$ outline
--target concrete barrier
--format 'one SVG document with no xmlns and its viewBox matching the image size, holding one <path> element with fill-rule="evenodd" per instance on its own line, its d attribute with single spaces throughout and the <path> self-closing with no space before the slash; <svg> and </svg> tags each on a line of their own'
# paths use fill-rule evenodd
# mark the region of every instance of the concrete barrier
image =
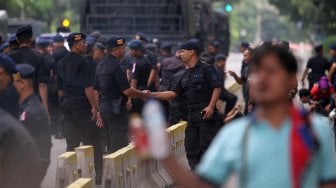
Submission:
<svg viewBox="0 0 336 188">
<path fill-rule="evenodd" d="M 95 178 L 94 161 L 93 146 L 80 146 L 82 147 L 75 148 L 75 149 L 77 156 L 77 157 L 78 177 L 80 178 L 84 177 L 85 178 L 90 178 L 94 181 L 92 182 L 95 183 Z"/>
<path fill-rule="evenodd" d="M 95 187 L 92 185 L 94 185 L 92 179 L 90 178 L 81 178 L 77 179 L 75 182 L 71 183 L 68 187 L 67 185 L 67 188 L 91 188 Z"/>
<path fill-rule="evenodd" d="M 66 152 L 58 157 L 57 165 L 56 184 L 56 188 L 64 188 L 68 185 L 73 182 L 78 178 L 77 167 L 77 157 L 75 152 Z"/>
</svg>

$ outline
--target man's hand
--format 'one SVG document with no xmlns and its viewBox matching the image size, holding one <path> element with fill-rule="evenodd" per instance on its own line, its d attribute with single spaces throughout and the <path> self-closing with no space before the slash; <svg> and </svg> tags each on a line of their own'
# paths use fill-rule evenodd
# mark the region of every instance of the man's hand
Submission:
<svg viewBox="0 0 336 188">
<path fill-rule="evenodd" d="M 97 119 L 97 111 L 98 113 L 97 108 L 91 108 L 91 112 L 92 116 L 91 115 L 91 120 L 94 121 Z"/>
<path fill-rule="evenodd" d="M 133 106 L 132 105 L 132 101 L 133 100 L 129 99 L 126 104 L 126 109 L 129 111 L 131 111 Z"/>
<path fill-rule="evenodd" d="M 208 106 L 202 110 L 203 118 L 203 119 L 207 120 L 211 118 L 212 117 L 214 112 L 214 108 L 209 106 Z"/>
<path fill-rule="evenodd" d="M 145 99 L 147 99 L 151 97 L 152 95 L 151 91 L 147 90 L 144 90 L 143 93 L 145 93 L 146 97 Z"/>
<path fill-rule="evenodd" d="M 104 126 L 101 114 L 99 113 L 101 112 L 97 112 L 97 119 L 96 124 L 98 128 L 103 128 Z"/>
<path fill-rule="evenodd" d="M 236 73 L 232 71 L 228 71 L 229 75 L 233 77 L 237 77 L 237 74 Z"/>
</svg>

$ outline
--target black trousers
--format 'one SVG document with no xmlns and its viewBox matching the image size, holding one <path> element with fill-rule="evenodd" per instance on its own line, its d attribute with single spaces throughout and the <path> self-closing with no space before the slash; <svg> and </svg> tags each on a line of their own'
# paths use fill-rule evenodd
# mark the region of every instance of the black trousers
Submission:
<svg viewBox="0 0 336 188">
<path fill-rule="evenodd" d="M 111 113 L 102 113 L 102 116 L 105 128 L 106 134 L 107 151 L 108 153 L 112 153 L 128 145 L 129 141 L 128 136 L 128 116 L 125 114 L 118 115 Z"/>
<path fill-rule="evenodd" d="M 185 145 L 186 155 L 188 162 L 189 166 L 193 171 L 197 165 L 200 161 L 203 155 L 207 149 L 215 135 L 216 135 L 219 129 L 219 126 L 218 121 L 207 121 L 203 122 L 193 123 L 188 122 L 188 125 L 185 131 Z"/>
<path fill-rule="evenodd" d="M 102 146 L 99 133 L 98 128 L 95 124 L 91 119 L 91 107 L 88 102 L 84 101 L 85 102 L 78 102 L 74 103 L 64 102 L 62 108 L 64 116 L 64 129 L 66 140 L 67 146 L 66 151 L 74 151 L 75 148 L 80 146 L 80 141 L 85 145 L 92 145 L 94 149 L 94 157 L 96 176 L 101 176 L 102 174 L 103 157 L 102 154 Z"/>
<path fill-rule="evenodd" d="M 222 100 L 226 102 L 225 113 L 226 114 L 228 114 L 234 107 L 237 101 L 237 96 L 229 92 L 228 90 L 224 89 L 223 88 L 221 95 L 221 100 Z"/>
</svg>

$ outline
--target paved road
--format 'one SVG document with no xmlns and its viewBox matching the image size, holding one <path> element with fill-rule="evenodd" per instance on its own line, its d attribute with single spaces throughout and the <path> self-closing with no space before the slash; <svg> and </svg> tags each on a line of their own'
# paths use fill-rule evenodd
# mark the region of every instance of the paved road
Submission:
<svg viewBox="0 0 336 188">
<path fill-rule="evenodd" d="M 61 139 L 54 139 L 53 137 L 52 142 L 53 144 L 51 154 L 51 163 L 49 167 L 48 171 L 42 183 L 42 188 L 53 188 L 55 187 L 56 175 L 57 161 L 57 157 L 61 154 L 65 152 L 66 146 L 65 139 L 59 140 Z M 233 53 L 232 55 L 231 53 L 227 61 L 227 70 L 231 70 L 236 72 L 239 76 L 242 58 L 242 54 Z M 227 86 L 235 82 L 234 81 L 228 74 L 227 78 L 226 83 Z"/>
</svg>

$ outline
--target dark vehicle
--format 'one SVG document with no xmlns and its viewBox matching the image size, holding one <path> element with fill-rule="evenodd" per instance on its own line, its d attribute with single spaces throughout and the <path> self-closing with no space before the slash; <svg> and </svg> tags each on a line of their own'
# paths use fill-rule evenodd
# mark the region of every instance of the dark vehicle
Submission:
<svg viewBox="0 0 336 188">
<path fill-rule="evenodd" d="M 209 1 L 201 0 L 112 0 L 86 0 L 83 4 L 81 15 L 81 30 L 87 33 L 98 30 L 105 35 L 121 35 L 125 36 L 129 39 L 139 32 L 145 33 L 149 38 L 158 38 L 162 41 L 178 42 L 195 37 L 199 38 L 203 47 L 207 42 L 215 39 L 222 43 L 222 52 L 227 54 L 229 46 L 229 20 L 226 14 L 214 12 Z"/>
</svg>

